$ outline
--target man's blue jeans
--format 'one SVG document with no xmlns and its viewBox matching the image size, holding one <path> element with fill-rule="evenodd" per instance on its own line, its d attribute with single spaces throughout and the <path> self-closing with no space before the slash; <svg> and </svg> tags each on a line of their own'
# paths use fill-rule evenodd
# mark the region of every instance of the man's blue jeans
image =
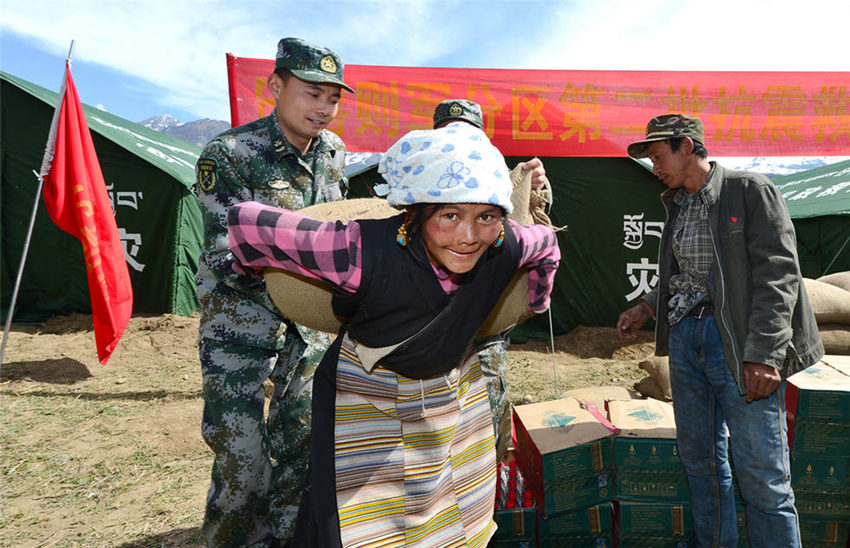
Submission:
<svg viewBox="0 0 850 548">
<path fill-rule="evenodd" d="M 669 340 L 669 363 L 679 452 L 688 478 L 695 529 L 700 546 L 730 548 L 737 546 L 736 515 L 729 452 L 746 508 L 750 546 L 754 548 L 800 548 L 799 524 L 791 485 L 784 398 L 785 380 L 772 396 L 748 403 L 740 393 L 723 353 L 719 332 L 713 316 L 709 314 L 702 317 L 686 316 L 671 329 Z"/>
</svg>

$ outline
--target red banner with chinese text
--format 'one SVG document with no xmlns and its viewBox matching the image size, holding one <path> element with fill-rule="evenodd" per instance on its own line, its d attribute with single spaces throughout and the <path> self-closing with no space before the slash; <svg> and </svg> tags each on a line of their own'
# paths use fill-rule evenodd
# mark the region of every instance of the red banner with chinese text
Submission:
<svg viewBox="0 0 850 548">
<path fill-rule="evenodd" d="M 689 72 L 532 70 L 426 68 L 345 65 L 345 80 L 357 93 L 344 92 L 339 114 L 329 128 L 342 137 L 350 152 L 384 151 L 409 130 L 430 128 L 435 105 L 447 98 L 467 98 L 482 105 L 486 133 L 505 156 L 625 156 L 627 144 L 643 138 L 647 120 L 661 113 L 678 112 L 699 116 L 705 125 L 706 147 L 712 156 L 850 156 L 850 72 Z M 273 71 L 273 60 L 242 58 L 227 54 L 232 126 L 237 126 L 269 114 L 275 105 L 266 87 L 267 76 Z"/>
</svg>

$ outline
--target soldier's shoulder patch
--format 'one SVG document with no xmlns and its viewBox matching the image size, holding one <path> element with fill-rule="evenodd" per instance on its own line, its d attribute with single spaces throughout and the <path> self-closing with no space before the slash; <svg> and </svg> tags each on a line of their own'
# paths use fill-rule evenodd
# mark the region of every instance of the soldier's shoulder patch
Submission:
<svg viewBox="0 0 850 548">
<path fill-rule="evenodd" d="M 200 158 L 197 163 L 197 183 L 204 192 L 209 192 L 216 186 L 216 176 L 217 162 L 214 158 Z"/>
<path fill-rule="evenodd" d="M 290 183 L 287 181 L 277 179 L 268 181 L 268 186 L 276 190 L 282 190 L 290 187 Z"/>
</svg>

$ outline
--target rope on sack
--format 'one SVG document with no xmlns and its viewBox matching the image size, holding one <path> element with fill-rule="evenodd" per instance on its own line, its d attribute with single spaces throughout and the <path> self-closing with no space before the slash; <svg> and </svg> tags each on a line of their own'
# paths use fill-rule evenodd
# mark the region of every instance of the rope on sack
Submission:
<svg viewBox="0 0 850 548">
<path fill-rule="evenodd" d="M 553 324 L 551 306 L 548 310 L 550 339 L 551 347 L 551 351 L 553 367 L 553 373 L 555 389 L 555 393 L 556 399 L 559 399 L 559 392 L 557 378 L 557 373 L 555 355 L 554 337 L 553 330 Z"/>
</svg>

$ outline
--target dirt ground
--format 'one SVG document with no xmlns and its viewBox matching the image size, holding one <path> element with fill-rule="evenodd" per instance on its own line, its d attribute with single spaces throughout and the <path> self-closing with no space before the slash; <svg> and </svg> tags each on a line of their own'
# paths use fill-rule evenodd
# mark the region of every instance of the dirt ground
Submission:
<svg viewBox="0 0 850 548">
<path fill-rule="evenodd" d="M 106 367 L 97 362 L 90 316 L 75 315 L 53 319 L 38 327 L 13 327 L 8 339 L 0 377 L 0 546 L 60 547 L 65 546 L 202 546 L 199 533 L 212 456 L 199 435 L 202 405 L 201 377 L 196 344 L 198 316 L 135 316 Z M 636 364 L 652 351 L 652 333 L 642 331 L 637 339 L 620 340 L 613 328 L 579 328 L 554 340 L 554 357 L 550 341 L 511 345 L 509 352 L 509 398 L 516 404 L 555 399 L 570 389 L 601 386 L 629 387 L 646 375 Z"/>
</svg>

